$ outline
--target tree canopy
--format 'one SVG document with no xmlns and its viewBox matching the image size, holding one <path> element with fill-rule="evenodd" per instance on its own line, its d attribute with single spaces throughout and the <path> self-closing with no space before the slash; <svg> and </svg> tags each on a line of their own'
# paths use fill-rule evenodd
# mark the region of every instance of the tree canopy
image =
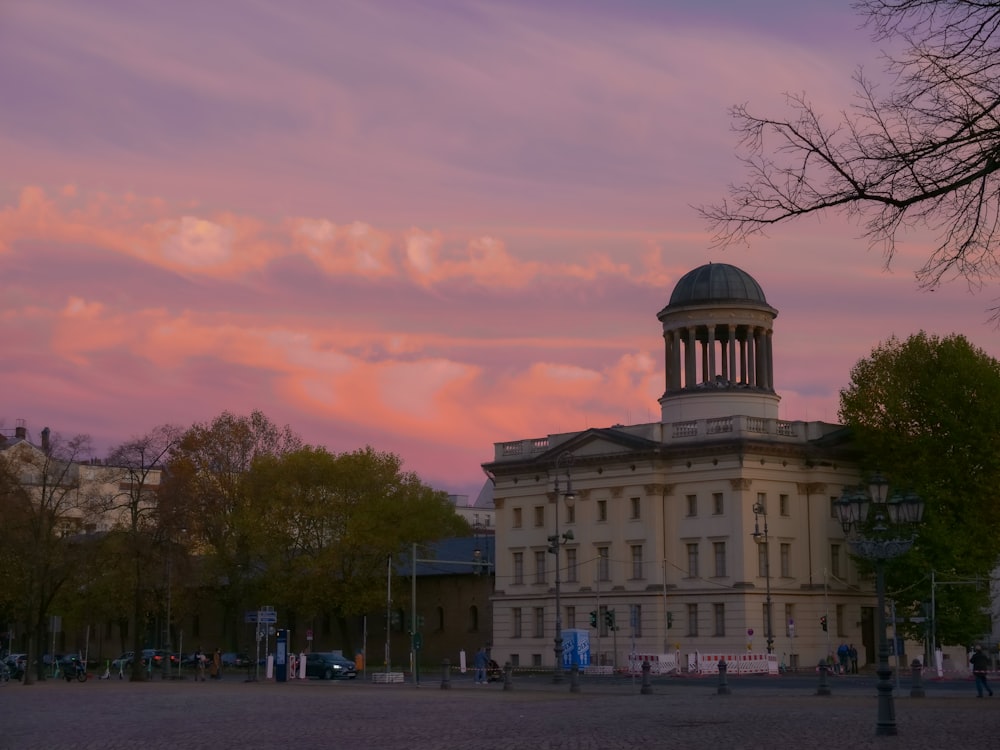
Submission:
<svg viewBox="0 0 1000 750">
<path fill-rule="evenodd" d="M 697 208 L 715 230 L 718 244 L 743 241 L 789 219 L 835 210 L 863 224 L 865 238 L 883 250 L 887 267 L 891 263 L 900 234 L 915 228 L 929 229 L 938 242 L 917 275 L 927 289 L 958 275 L 977 287 L 998 273 L 996 246 L 1000 225 L 1000 0 L 859 0 L 853 5 L 865 18 L 876 42 L 889 41 L 902 51 L 884 55 L 895 86 L 884 96 L 874 81 L 858 69 L 856 105 L 832 121 L 816 110 L 805 94 L 786 94 L 790 114 L 775 117 L 754 113 L 748 104 L 733 106 L 731 113 L 748 177 L 744 183 L 730 186 L 728 199 L 717 205 Z"/>
<path fill-rule="evenodd" d="M 936 590 L 939 641 L 969 644 L 988 628 L 983 612 L 989 604 L 989 579 L 1000 558 L 1000 504 L 996 500 L 996 489 L 1000 484 L 1000 363 L 958 335 L 939 337 L 920 332 L 903 341 L 893 336 L 853 367 L 849 384 L 840 394 L 840 419 L 852 428 L 867 471 L 884 473 L 893 489 L 914 490 L 926 503 L 925 515 L 913 551 L 887 567 L 887 581 L 903 604 L 931 600 L 930 572 L 935 570 L 938 580 L 983 581 L 982 585 L 942 586 Z"/>
</svg>

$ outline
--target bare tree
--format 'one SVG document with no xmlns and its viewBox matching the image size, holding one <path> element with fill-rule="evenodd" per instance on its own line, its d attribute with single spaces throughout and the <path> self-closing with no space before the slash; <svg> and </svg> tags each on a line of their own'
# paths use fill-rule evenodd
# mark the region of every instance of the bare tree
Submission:
<svg viewBox="0 0 1000 750">
<path fill-rule="evenodd" d="M 865 18 L 875 41 L 901 42 L 901 52 L 884 56 L 895 83 L 889 94 L 882 98 L 875 83 L 860 70 L 855 75 L 858 99 L 854 107 L 829 124 L 802 93 L 786 95 L 791 114 L 787 119 L 758 116 L 744 103 L 731 110 L 742 153 L 740 157 L 749 174 L 746 182 L 729 187 L 729 198 L 719 205 L 697 208 L 716 232 L 716 244 L 725 246 L 765 232 L 769 226 L 810 214 L 839 209 L 864 226 L 864 236 L 883 251 L 886 268 L 892 263 L 898 237 L 910 229 L 928 228 L 937 236 L 936 246 L 916 276 L 924 289 L 959 276 L 975 289 L 998 274 L 996 247 L 1000 225 L 1000 0 L 859 0 L 853 5 Z"/>
<path fill-rule="evenodd" d="M 173 528 L 174 515 L 162 509 L 158 495 L 161 473 L 170 453 L 178 444 L 182 434 L 181 428 L 171 425 L 161 425 L 114 448 L 107 459 L 108 475 L 105 485 L 110 491 L 99 499 L 102 512 L 109 515 L 117 532 L 123 535 L 131 558 L 133 594 L 133 659 L 130 676 L 132 680 L 142 680 L 144 673 L 140 657 L 144 637 L 148 595 L 150 588 L 147 571 L 158 555 L 170 565 L 173 561 L 163 556 L 173 554 L 177 529 Z"/>
<path fill-rule="evenodd" d="M 90 458 L 90 438 L 82 434 L 64 442 L 57 434 L 50 441 L 46 432 L 41 448 L 24 441 L 0 452 L 0 460 L 3 464 L 3 491 L 0 495 L 0 528 L 4 528 L 4 543 L 17 551 L 14 556 L 6 556 L 9 567 L 4 572 L 4 580 L 15 587 L 16 611 L 29 631 L 27 662 L 30 666 L 45 647 L 53 599 L 70 578 L 74 568 L 74 536 L 89 524 L 89 509 L 81 494 L 80 465 Z M 39 658 L 35 677 L 45 679 L 44 662 Z M 33 680 L 30 668 L 25 670 L 25 685 Z"/>
</svg>

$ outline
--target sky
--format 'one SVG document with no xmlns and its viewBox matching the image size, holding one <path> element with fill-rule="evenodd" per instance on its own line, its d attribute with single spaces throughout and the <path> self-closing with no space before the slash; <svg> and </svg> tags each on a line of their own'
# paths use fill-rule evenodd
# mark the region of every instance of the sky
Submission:
<svg viewBox="0 0 1000 750">
<path fill-rule="evenodd" d="M 336 453 L 371 447 L 395 453 L 427 484 L 453 494 L 477 495 L 496 443 L 615 424 L 657 422 L 664 384 L 662 331 L 656 316 L 682 274 L 706 262 L 734 263 L 757 279 L 778 315 L 774 325 L 775 380 L 781 419 L 837 421 L 838 396 L 855 364 L 891 335 L 960 333 L 995 357 L 1000 351 L 989 311 L 1000 292 L 956 280 L 926 292 L 914 280 L 934 238 L 905 236 L 890 267 L 847 218 L 833 214 L 776 227 L 747 245 L 718 248 L 695 206 L 718 203 L 743 176 L 728 108 L 745 102 L 760 113 L 785 114 L 784 94 L 802 92 L 832 119 L 851 106 L 855 70 L 881 71 L 879 50 L 847 0 L 482 0 L 87 0 L 0 0 L 0 342 L 0 428 L 24 420 L 36 442 L 44 426 L 63 438 L 90 434 L 96 456 L 163 423 L 186 425 L 255 410 Z"/>
</svg>

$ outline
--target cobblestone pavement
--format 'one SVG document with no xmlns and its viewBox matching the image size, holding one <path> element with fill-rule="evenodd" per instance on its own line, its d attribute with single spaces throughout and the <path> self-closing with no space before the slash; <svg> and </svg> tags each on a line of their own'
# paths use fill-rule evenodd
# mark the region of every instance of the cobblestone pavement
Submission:
<svg viewBox="0 0 1000 750">
<path fill-rule="evenodd" d="M 732 695 L 718 695 L 717 684 L 707 680 L 657 684 L 650 695 L 640 695 L 637 685 L 585 683 L 578 694 L 540 679 L 515 685 L 507 692 L 499 682 L 479 687 L 466 678 L 453 680 L 451 689 L 441 690 L 440 681 L 425 681 L 419 689 L 411 684 L 376 685 L 359 679 L 351 682 L 294 681 L 287 683 L 245 682 L 232 678 L 220 682 L 156 681 L 145 683 L 91 680 L 84 684 L 50 680 L 29 686 L 12 683 L 0 686 L 0 748 L 7 750 L 82 750 L 237 748 L 245 750 L 294 748 L 302 750 L 336 747 L 449 750 L 566 749 L 713 748 L 897 748 L 938 750 L 959 744 L 963 750 L 1000 747 L 1000 697 L 975 699 L 974 689 L 910 698 L 908 694 L 896 695 L 897 737 L 875 737 L 877 702 L 874 694 L 815 695 L 815 689 L 733 686 Z"/>
</svg>

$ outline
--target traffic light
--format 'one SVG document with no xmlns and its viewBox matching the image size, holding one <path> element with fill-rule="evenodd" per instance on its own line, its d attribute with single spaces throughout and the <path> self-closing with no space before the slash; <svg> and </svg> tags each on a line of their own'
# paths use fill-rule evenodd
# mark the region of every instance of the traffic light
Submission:
<svg viewBox="0 0 1000 750">
<path fill-rule="evenodd" d="M 590 611 L 590 626 L 596 628 L 598 624 L 598 615 L 597 611 Z"/>
<path fill-rule="evenodd" d="M 609 629 L 614 630 L 615 628 L 615 610 L 605 610 L 605 623 Z"/>
<path fill-rule="evenodd" d="M 823 631 L 828 631 L 828 624 L 827 615 L 822 615 L 820 621 L 821 627 Z"/>
<path fill-rule="evenodd" d="M 669 630 L 672 626 L 673 622 L 673 617 L 672 612 L 668 612 L 667 615 L 667 627 Z"/>
<path fill-rule="evenodd" d="M 548 552 L 552 554 L 558 554 L 558 535 L 552 535 L 547 537 L 549 543 Z"/>
</svg>

